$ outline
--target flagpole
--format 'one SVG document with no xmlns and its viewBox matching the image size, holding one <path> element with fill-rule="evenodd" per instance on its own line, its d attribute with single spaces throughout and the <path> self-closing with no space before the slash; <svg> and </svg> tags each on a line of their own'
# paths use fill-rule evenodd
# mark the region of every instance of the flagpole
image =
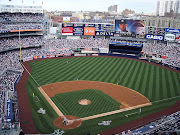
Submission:
<svg viewBox="0 0 180 135">
<path fill-rule="evenodd" d="M 20 63 L 21 61 L 21 48 L 20 35 L 20 25 L 19 27 L 19 41 L 20 53 Z"/>
</svg>

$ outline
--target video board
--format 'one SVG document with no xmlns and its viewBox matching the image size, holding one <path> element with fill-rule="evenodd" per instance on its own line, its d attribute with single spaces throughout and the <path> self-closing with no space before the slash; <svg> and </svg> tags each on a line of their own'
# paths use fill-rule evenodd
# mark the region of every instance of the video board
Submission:
<svg viewBox="0 0 180 135">
<path fill-rule="evenodd" d="M 115 20 L 115 32 L 120 34 L 124 34 L 128 35 L 126 34 L 132 35 L 130 34 L 135 35 L 145 35 L 146 24 L 144 20 L 137 20 L 125 19 L 121 19 L 119 20 Z"/>
</svg>

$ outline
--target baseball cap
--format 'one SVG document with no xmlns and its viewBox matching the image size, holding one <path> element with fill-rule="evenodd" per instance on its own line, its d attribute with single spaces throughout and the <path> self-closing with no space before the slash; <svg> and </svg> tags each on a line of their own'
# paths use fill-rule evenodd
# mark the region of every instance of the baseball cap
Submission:
<svg viewBox="0 0 180 135">
<path fill-rule="evenodd" d="M 119 24 L 126 24 L 126 20 L 122 19 L 121 19 Z"/>
</svg>

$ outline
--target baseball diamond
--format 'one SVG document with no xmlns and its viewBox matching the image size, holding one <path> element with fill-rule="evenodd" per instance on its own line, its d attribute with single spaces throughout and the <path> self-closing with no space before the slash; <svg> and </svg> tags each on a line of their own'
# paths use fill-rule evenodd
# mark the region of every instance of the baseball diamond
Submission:
<svg viewBox="0 0 180 135">
<path fill-rule="evenodd" d="M 58 128 L 64 131 L 68 135 L 87 134 L 85 133 L 97 134 L 135 120 L 137 120 L 162 110 L 175 104 L 180 98 L 178 74 L 177 72 L 171 71 L 165 68 L 138 60 L 112 57 L 70 57 L 66 58 L 47 59 L 34 61 L 24 62 L 25 69 L 32 74 L 27 78 L 28 74 L 27 72 L 22 76 L 18 85 L 22 82 L 26 82 L 26 86 L 21 85 L 27 92 L 28 98 L 33 120 L 29 119 L 27 123 L 22 123 L 27 120 L 27 117 L 25 111 L 22 115 L 21 123 L 26 132 L 30 132 L 30 128 L 26 128 L 32 121 L 39 133 L 52 133 Z M 70 122 L 75 124 L 72 126 L 65 127 L 62 124 L 63 116 L 69 117 Z M 91 104 L 84 106 L 77 102 L 82 99 L 87 99 L 91 101 Z M 103 121 L 111 121 L 110 126 L 97 125 Z M 46 109 L 46 114 L 40 114 L 36 112 L 41 108 Z M 40 101 L 36 102 L 37 98 L 33 98 L 33 94 L 38 97 Z M 83 109 L 79 111 L 78 107 Z M 139 108 L 141 108 L 141 112 L 139 113 Z M 43 90 L 45 94 L 41 94 Z M 20 99 L 24 99 L 21 95 Z M 101 107 L 98 111 L 98 106 Z M 60 114 L 56 112 L 59 110 Z"/>
<path fill-rule="evenodd" d="M 68 82 L 63 82 L 50 84 L 42 86 L 38 88 L 40 91 L 44 96 L 52 107 L 57 113 L 60 117 L 63 117 L 63 113 L 57 108 L 55 104 L 52 103 L 52 100 L 49 99 L 49 97 L 53 97 L 59 93 L 70 92 L 71 92 L 69 96 L 63 96 L 55 100 L 55 97 L 54 100 L 55 101 L 59 100 L 60 106 L 64 107 L 61 102 L 63 102 L 64 99 L 68 98 L 67 102 L 76 96 L 74 92 L 72 94 L 72 91 L 74 91 L 86 89 L 90 88 L 92 89 L 99 89 L 108 95 L 121 103 L 125 108 L 129 108 L 128 110 L 139 108 L 140 107 L 151 105 L 151 104 L 148 99 L 139 93 L 132 90 L 128 88 L 124 87 L 114 84 L 100 82 L 88 81 L 72 81 Z M 96 107 L 92 107 L 92 109 L 88 108 L 87 107 L 88 113 L 85 113 L 85 112 L 84 108 L 76 106 L 77 102 L 74 103 L 76 104 L 68 104 L 68 106 L 70 106 L 72 110 L 67 111 L 66 113 L 69 112 L 73 113 L 72 112 L 77 109 L 78 111 L 77 115 L 82 116 L 81 112 L 91 115 L 91 111 L 99 112 L 97 111 L 99 110 L 103 110 L 103 109 L 99 109 L 103 106 L 104 110 L 104 112 L 108 105 L 104 99 L 103 103 L 101 106 L 101 103 L 98 107 L 98 103 Z M 126 111 L 128 109 L 120 109 L 120 105 L 117 106 L 119 106 L 117 110 L 112 110 L 111 112 L 107 112 L 100 114 L 99 115 L 100 111 L 98 114 L 92 116 L 88 116 L 84 118 L 80 118 L 82 121 L 96 118 L 105 116 L 110 115 L 121 112 Z M 90 95 L 96 98 L 100 98 L 102 99 L 104 97 L 96 97 L 96 95 L 98 95 L 97 90 L 95 90 L 93 94 L 91 91 Z M 85 91 L 81 91 L 82 92 L 77 94 L 80 95 Z M 110 104 L 111 108 L 112 108 L 113 104 Z M 134 95 L 138 95 L 135 98 Z M 85 92 L 88 93 L 87 89 Z M 50 87 L 53 86 L 53 89 Z M 99 101 L 95 101 L 93 102 L 97 102 Z M 105 105 L 104 107 L 103 104 Z M 66 108 L 67 106 L 65 108 L 67 110 Z"/>
</svg>

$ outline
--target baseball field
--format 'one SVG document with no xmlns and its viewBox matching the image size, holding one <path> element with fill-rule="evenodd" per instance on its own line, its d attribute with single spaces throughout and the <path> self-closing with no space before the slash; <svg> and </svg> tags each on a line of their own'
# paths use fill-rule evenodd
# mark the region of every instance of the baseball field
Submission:
<svg viewBox="0 0 180 135">
<path fill-rule="evenodd" d="M 94 135 L 118 126 L 138 119 L 162 110 L 171 106 L 180 100 L 180 73 L 156 66 L 152 64 L 130 59 L 117 58 L 113 57 L 74 57 L 70 58 L 49 59 L 34 61 L 25 64 L 30 67 L 25 66 L 31 74 L 26 82 L 24 79 L 28 99 L 28 103 L 30 107 L 33 121 L 38 133 L 48 134 L 56 132 L 60 132 L 66 135 L 84 135 L 88 133 Z M 81 123 L 77 126 L 71 129 L 59 128 L 55 121 L 55 120 L 62 115 L 69 116 L 76 116 L 76 119 L 81 119 Z M 22 108 L 20 108 L 20 119 L 23 126 L 28 125 L 29 120 L 25 118 L 21 112 Z M 110 121 L 108 125 L 102 125 L 103 121 Z M 81 101 L 89 103 L 85 105 L 80 104 Z M 137 105 L 148 104 L 142 106 L 136 107 Z M 46 96 L 41 93 L 44 91 Z M 131 109 L 127 110 L 125 109 L 131 107 Z M 46 111 L 43 114 L 41 110 Z M 59 110 L 61 114 L 57 113 Z M 95 117 L 88 117 L 93 116 Z"/>
</svg>

